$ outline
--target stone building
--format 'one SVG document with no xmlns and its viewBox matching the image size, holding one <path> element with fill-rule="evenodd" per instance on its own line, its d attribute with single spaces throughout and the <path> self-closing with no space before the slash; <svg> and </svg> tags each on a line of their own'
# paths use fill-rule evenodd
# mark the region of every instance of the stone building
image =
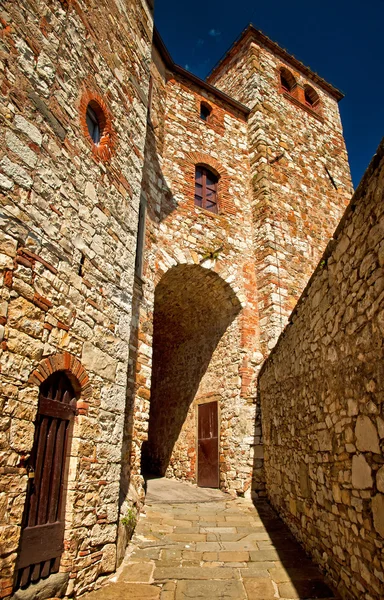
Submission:
<svg viewBox="0 0 384 600">
<path fill-rule="evenodd" d="M 269 498 L 302 544 L 329 575 L 343 598 L 357 600 L 383 599 L 384 595 L 384 383 L 383 356 L 384 310 L 384 144 L 383 140 L 312 277 L 290 318 L 289 323 L 262 369 L 259 388 L 262 407 L 266 482 Z"/>
<path fill-rule="evenodd" d="M 256 400 L 256 377 L 262 362 L 273 347 L 351 196 L 352 187 L 338 108 L 342 94 L 250 25 L 204 82 L 174 63 L 153 26 L 152 4 L 146 0 L 44 0 L 4 0 L 1 12 L 0 186 L 1 212 L 0 262 L 2 282 L 0 307 L 1 443 L 0 484 L 1 598 L 8 598 L 31 585 L 50 586 L 51 596 L 78 596 L 113 571 L 123 555 L 130 525 L 144 498 L 143 473 L 164 475 L 224 489 L 234 494 L 264 493 L 260 408 Z"/>
</svg>

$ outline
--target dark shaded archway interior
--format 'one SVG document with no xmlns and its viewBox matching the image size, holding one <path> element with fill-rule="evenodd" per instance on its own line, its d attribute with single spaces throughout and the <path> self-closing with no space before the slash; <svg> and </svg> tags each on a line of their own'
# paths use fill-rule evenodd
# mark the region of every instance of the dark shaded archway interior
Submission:
<svg viewBox="0 0 384 600">
<path fill-rule="evenodd" d="M 160 281 L 155 291 L 154 318 L 153 359 L 148 441 L 143 445 L 142 458 L 142 472 L 147 475 L 163 476 L 169 463 L 174 446 L 203 376 L 207 369 L 216 346 L 226 330 L 241 309 L 240 302 L 230 286 L 217 274 L 198 265 L 180 265 L 169 270 Z"/>
</svg>

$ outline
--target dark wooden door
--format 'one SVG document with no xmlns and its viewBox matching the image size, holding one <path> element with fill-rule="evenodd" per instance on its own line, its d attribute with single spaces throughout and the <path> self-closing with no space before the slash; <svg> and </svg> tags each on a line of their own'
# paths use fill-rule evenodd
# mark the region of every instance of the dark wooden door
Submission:
<svg viewBox="0 0 384 600">
<path fill-rule="evenodd" d="M 210 402 L 210 403 L 198 405 L 198 475 L 197 480 L 198 486 L 202 487 L 219 488 L 219 451 L 218 428 L 218 402 Z"/>
<path fill-rule="evenodd" d="M 33 449 L 27 465 L 29 479 L 26 498 L 17 564 L 16 588 L 22 587 L 58 571 L 61 555 L 63 551 L 64 528 L 63 499 L 64 478 L 66 467 L 71 424 L 75 413 L 76 403 L 74 391 L 68 378 L 62 371 L 52 375 L 41 385 L 36 423 Z"/>
</svg>

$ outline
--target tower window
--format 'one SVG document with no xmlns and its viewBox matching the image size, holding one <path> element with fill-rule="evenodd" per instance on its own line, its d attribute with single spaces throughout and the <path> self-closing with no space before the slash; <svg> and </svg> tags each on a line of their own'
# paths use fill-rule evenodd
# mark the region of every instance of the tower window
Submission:
<svg viewBox="0 0 384 600">
<path fill-rule="evenodd" d="M 305 85 L 304 87 L 305 105 L 313 109 L 315 109 L 318 107 L 320 100 L 318 95 L 314 89 L 310 86 L 309 85 Z"/>
<path fill-rule="evenodd" d="M 195 205 L 214 213 L 218 213 L 217 193 L 218 181 L 218 177 L 208 169 L 202 166 L 197 166 L 195 173 Z"/>
<path fill-rule="evenodd" d="M 291 93 L 296 85 L 296 81 L 294 77 L 291 72 L 287 69 L 285 68 L 281 68 L 280 71 L 280 84 L 282 91 L 286 92 Z"/>
<path fill-rule="evenodd" d="M 208 122 L 212 111 L 211 107 L 206 103 L 202 102 L 201 101 L 200 108 L 200 118 L 205 121 Z"/>
</svg>

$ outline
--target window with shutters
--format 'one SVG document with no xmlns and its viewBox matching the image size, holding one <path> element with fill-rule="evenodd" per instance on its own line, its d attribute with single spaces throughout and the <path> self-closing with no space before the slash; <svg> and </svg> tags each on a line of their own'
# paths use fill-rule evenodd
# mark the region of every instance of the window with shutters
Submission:
<svg viewBox="0 0 384 600">
<path fill-rule="evenodd" d="M 195 173 L 195 205 L 214 213 L 218 213 L 218 177 L 206 167 L 197 165 Z"/>
</svg>

